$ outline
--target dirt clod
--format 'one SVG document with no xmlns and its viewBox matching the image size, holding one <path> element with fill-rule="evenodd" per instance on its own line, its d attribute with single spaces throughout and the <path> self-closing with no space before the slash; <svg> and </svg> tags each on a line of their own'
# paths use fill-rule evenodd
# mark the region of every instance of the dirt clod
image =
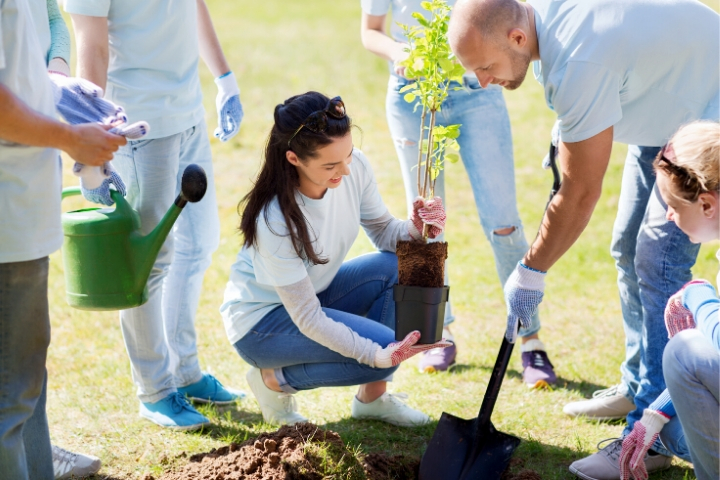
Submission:
<svg viewBox="0 0 720 480">
<path fill-rule="evenodd" d="M 367 479 L 370 480 L 387 480 L 391 479 L 398 480 L 413 480 L 418 478 L 420 462 L 419 459 L 402 455 L 387 456 L 383 454 L 374 453 L 368 455 L 364 458 L 363 465 Z"/>
<path fill-rule="evenodd" d="M 396 248 L 396 252 L 398 259 L 398 266 L 399 284 L 407 286 L 428 287 L 444 287 L 444 265 L 447 258 L 448 246 L 447 242 L 436 242 L 425 244 L 421 242 L 409 241 L 398 241 Z"/>
<path fill-rule="evenodd" d="M 333 467 L 348 472 L 352 471 L 357 472 L 354 478 L 362 478 L 362 468 L 355 457 L 348 451 L 339 435 L 333 431 L 323 430 L 309 422 L 290 426 L 283 426 L 277 431 L 265 433 L 239 444 L 231 444 L 208 452 L 190 456 L 187 464 L 173 471 L 166 472 L 159 480 L 317 480 L 324 478 L 329 474 L 328 469 Z M 384 479 L 389 477 L 367 477 L 374 479 Z M 416 477 L 395 477 L 403 479 Z"/>
</svg>

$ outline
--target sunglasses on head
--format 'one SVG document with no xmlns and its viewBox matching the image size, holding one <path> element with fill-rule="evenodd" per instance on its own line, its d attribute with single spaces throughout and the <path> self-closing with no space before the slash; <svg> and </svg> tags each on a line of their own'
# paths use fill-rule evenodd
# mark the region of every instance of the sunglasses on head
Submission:
<svg viewBox="0 0 720 480">
<path fill-rule="evenodd" d="M 302 129 L 304 127 L 315 133 L 324 133 L 328 125 L 328 116 L 338 120 L 346 117 L 345 105 L 340 96 L 337 96 L 329 100 L 328 104 L 324 110 L 319 110 L 311 113 L 292 135 L 288 141 L 288 148 L 291 142 Z"/>
<path fill-rule="evenodd" d="M 684 167 L 673 162 L 664 155 L 669 145 L 665 145 L 661 149 L 657 156 L 658 162 L 664 162 L 665 166 L 664 169 L 675 176 L 679 178 L 682 183 L 682 187 L 685 192 L 694 192 L 695 199 L 702 192 L 702 188 L 697 178 Z"/>
</svg>

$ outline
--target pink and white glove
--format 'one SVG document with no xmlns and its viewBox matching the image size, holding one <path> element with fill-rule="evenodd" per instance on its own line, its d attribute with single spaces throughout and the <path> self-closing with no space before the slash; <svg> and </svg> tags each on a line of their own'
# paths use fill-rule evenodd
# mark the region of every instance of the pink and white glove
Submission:
<svg viewBox="0 0 720 480">
<path fill-rule="evenodd" d="M 693 280 L 684 285 L 678 292 L 671 296 L 665 308 L 664 317 L 666 328 L 668 332 L 669 338 L 671 338 L 682 330 L 695 328 L 696 326 L 692 313 L 684 307 L 682 300 L 684 291 L 686 287 L 693 284 L 709 283 L 703 280 Z"/>
<path fill-rule="evenodd" d="M 634 477 L 635 480 L 648 480 L 648 475 L 644 460 L 647 453 L 658 437 L 660 432 L 669 419 L 659 411 L 649 409 L 645 409 L 642 418 L 634 424 L 633 429 L 629 435 L 624 438 L 619 462 L 620 466 L 620 474 L 621 480 L 629 480 Z"/>
<path fill-rule="evenodd" d="M 418 331 L 412 331 L 400 342 L 395 342 L 377 351 L 375 356 L 374 363 L 375 368 L 389 368 L 395 366 L 419 353 L 436 348 L 445 348 L 451 346 L 453 343 L 443 339 L 439 342 L 432 344 L 428 344 L 416 345 L 422 334 Z"/>
<path fill-rule="evenodd" d="M 410 217 L 409 234 L 414 240 L 421 241 L 424 225 L 428 225 L 428 237 L 433 239 L 441 235 L 444 229 L 446 218 L 446 214 L 440 197 L 435 197 L 430 200 L 425 200 L 422 196 L 417 196 L 413 203 L 413 210 Z"/>
</svg>

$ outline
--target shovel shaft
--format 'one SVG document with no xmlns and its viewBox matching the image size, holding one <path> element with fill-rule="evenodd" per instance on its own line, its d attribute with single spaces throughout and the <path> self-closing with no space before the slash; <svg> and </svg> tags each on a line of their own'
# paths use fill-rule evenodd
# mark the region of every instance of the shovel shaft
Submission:
<svg viewBox="0 0 720 480">
<path fill-rule="evenodd" d="M 507 341 L 504 337 L 488 384 L 488 386 L 478 416 L 478 433 L 479 435 L 485 432 L 490 424 L 490 420 L 503 380 L 513 349 L 514 344 Z"/>
</svg>

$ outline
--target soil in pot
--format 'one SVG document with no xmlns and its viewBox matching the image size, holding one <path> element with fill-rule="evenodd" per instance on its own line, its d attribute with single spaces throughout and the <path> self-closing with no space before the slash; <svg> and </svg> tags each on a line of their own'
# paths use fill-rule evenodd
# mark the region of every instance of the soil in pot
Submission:
<svg viewBox="0 0 720 480">
<path fill-rule="evenodd" d="M 190 456 L 187 464 L 165 473 L 157 480 L 321 480 L 342 473 L 342 477 L 351 480 L 415 480 L 418 474 L 419 460 L 401 455 L 391 456 L 376 453 L 365 456 L 361 463 L 350 451 L 336 432 L 322 429 L 309 423 L 281 427 L 278 431 L 265 433 L 239 444 L 231 444 L 211 451 Z"/>
<path fill-rule="evenodd" d="M 435 287 L 440 288 L 444 286 L 444 265 L 447 258 L 448 244 L 444 242 L 425 243 L 413 241 L 398 241 L 396 248 L 398 260 L 399 285 L 423 287 Z"/>
</svg>

